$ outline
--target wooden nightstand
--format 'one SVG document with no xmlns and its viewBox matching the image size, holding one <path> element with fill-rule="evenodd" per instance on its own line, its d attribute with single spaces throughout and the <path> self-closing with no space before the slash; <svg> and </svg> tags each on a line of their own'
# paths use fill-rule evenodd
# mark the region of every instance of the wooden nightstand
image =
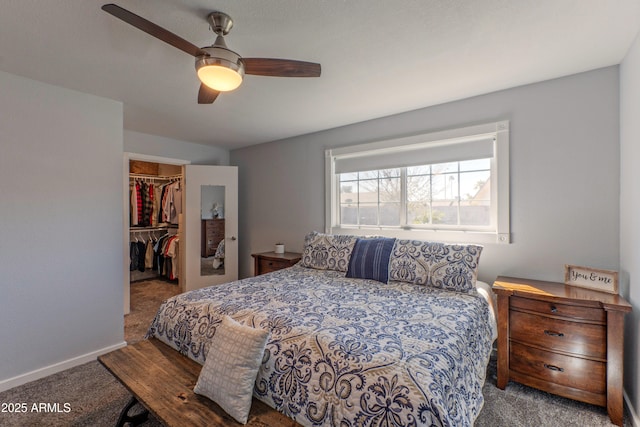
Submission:
<svg viewBox="0 0 640 427">
<path fill-rule="evenodd" d="M 610 419 L 615 425 L 623 426 L 623 349 L 624 315 L 633 308 L 623 297 L 557 283 L 499 276 L 492 286 L 498 301 L 498 361 L 497 386 L 503 390 L 511 380 L 554 394 L 600 406 L 606 406 Z"/>
<path fill-rule="evenodd" d="M 254 261 L 254 275 L 259 275 L 275 271 L 295 265 L 301 258 L 301 253 L 287 252 L 283 254 L 277 254 L 274 252 L 264 252 L 262 253 L 256 253 L 252 254 Z"/>
</svg>

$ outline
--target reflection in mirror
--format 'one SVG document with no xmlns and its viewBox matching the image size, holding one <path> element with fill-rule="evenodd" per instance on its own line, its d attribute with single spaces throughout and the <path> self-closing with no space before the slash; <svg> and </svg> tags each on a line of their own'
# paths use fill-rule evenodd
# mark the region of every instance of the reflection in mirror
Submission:
<svg viewBox="0 0 640 427">
<path fill-rule="evenodd" d="M 201 221 L 202 225 L 201 236 L 201 267 L 200 272 L 201 276 L 220 275 L 225 275 L 225 270 L 224 256 L 225 254 L 225 221 L 224 212 L 225 190 L 225 186 L 209 185 L 201 185 Z"/>
</svg>

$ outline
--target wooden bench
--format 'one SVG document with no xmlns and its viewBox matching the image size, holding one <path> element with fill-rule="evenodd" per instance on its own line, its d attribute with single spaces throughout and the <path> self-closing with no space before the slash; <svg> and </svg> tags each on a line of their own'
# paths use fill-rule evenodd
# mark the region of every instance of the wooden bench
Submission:
<svg viewBox="0 0 640 427">
<path fill-rule="evenodd" d="M 182 355 L 157 339 L 152 338 L 133 344 L 98 357 L 99 362 L 125 386 L 133 396 L 121 413 L 117 425 L 122 426 L 126 423 L 137 425 L 145 421 L 149 413 L 167 426 L 243 426 L 227 414 L 214 402 L 193 392 L 202 366 Z M 288 427 L 299 426 L 296 422 L 254 398 L 251 409 L 247 426 L 276 426 Z M 147 410 L 143 413 L 129 416 L 129 411 L 139 402 Z"/>
</svg>

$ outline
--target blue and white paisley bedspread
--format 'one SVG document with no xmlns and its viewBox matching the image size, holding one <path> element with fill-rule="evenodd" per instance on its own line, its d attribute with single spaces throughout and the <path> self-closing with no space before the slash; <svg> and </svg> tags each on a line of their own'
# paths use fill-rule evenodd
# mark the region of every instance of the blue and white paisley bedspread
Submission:
<svg viewBox="0 0 640 427">
<path fill-rule="evenodd" d="M 202 364 L 208 351 L 208 341 L 214 335 L 223 315 L 228 315 L 242 323 L 272 331 L 254 389 L 254 396 L 306 426 L 472 426 L 483 405 L 482 388 L 495 331 L 486 301 L 475 292 L 465 294 L 398 282 L 383 283 L 367 280 L 345 278 L 342 272 L 310 269 L 298 266 L 247 279 L 184 293 L 163 302 L 148 333 Z"/>
</svg>

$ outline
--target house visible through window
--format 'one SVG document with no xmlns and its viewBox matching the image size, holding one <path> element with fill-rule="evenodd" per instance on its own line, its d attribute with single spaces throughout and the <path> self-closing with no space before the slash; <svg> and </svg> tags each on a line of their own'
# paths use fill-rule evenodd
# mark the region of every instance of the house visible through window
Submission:
<svg viewBox="0 0 640 427">
<path fill-rule="evenodd" d="M 400 237 L 452 241 L 509 243 L 508 200 L 508 121 L 485 125 L 331 150 L 327 150 L 327 231 L 335 233 L 368 234 L 373 233 Z"/>
</svg>

